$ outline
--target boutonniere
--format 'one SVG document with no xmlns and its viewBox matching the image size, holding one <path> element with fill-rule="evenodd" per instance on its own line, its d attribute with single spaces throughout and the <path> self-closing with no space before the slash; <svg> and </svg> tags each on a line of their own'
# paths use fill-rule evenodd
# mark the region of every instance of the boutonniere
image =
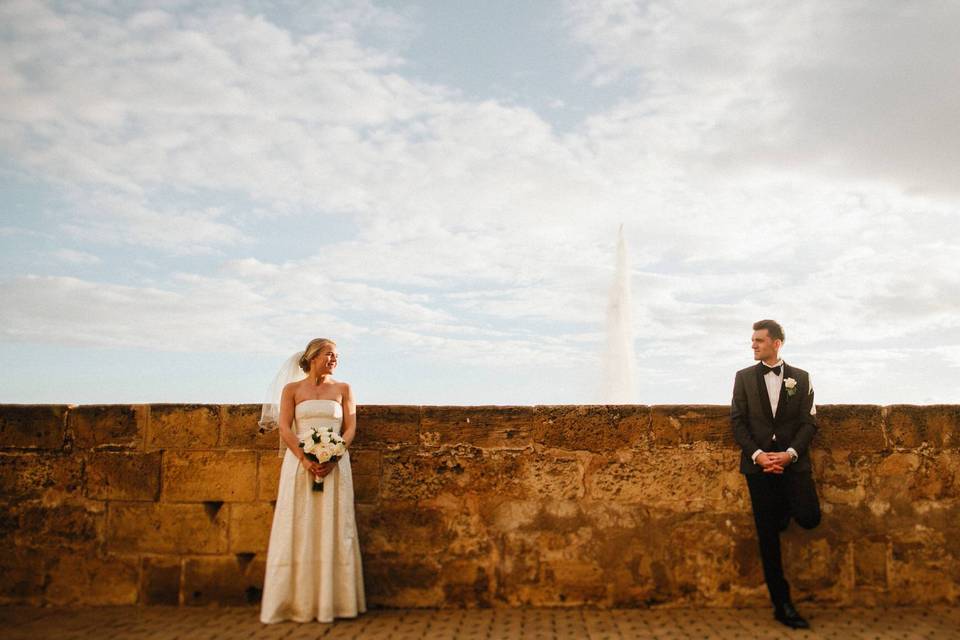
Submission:
<svg viewBox="0 0 960 640">
<path fill-rule="evenodd" d="M 783 383 L 786 389 L 787 393 L 790 397 L 794 396 L 797 392 L 796 385 L 797 387 L 797 381 L 793 378 L 785 378 Z"/>
</svg>

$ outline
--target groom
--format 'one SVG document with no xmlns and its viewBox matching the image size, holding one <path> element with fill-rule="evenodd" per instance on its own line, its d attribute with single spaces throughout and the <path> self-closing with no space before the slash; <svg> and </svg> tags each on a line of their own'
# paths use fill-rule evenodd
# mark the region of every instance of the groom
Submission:
<svg viewBox="0 0 960 640">
<path fill-rule="evenodd" d="M 820 523 L 820 508 L 812 475 L 809 454 L 810 443 L 817 429 L 813 390 L 807 372 L 793 367 L 780 360 L 778 354 L 785 339 L 782 327 L 774 320 L 760 320 L 753 325 L 752 346 L 757 364 L 737 372 L 732 398 L 731 417 L 734 436 L 741 449 L 740 471 L 745 475 L 751 499 L 765 579 L 774 608 L 774 617 L 789 628 L 810 628 L 791 603 L 789 585 L 784 577 L 780 549 L 780 532 L 788 527 L 791 516 L 802 528 L 811 529 Z"/>
</svg>

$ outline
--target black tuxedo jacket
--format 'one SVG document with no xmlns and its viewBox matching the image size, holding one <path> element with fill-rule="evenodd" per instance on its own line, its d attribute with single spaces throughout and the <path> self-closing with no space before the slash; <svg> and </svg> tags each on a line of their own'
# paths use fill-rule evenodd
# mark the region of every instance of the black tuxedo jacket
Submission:
<svg viewBox="0 0 960 640">
<path fill-rule="evenodd" d="M 810 413 L 815 400 L 807 372 L 784 363 L 783 381 L 789 378 L 796 380 L 796 394 L 788 394 L 785 383 L 781 385 L 777 415 L 773 416 L 765 383 L 762 378 L 764 371 L 762 363 L 756 365 L 741 370 L 736 373 L 731 410 L 731 418 L 734 438 L 741 449 L 740 471 L 745 474 L 762 473 L 762 467 L 754 463 L 751 456 L 758 449 L 765 451 L 784 451 L 791 447 L 798 453 L 798 460 L 786 467 L 785 472 L 810 472 L 809 446 L 817 429 L 816 417 Z"/>
</svg>

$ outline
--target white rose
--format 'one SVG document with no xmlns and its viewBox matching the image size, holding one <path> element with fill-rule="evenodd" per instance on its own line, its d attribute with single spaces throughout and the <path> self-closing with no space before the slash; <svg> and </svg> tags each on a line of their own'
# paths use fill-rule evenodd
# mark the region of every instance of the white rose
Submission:
<svg viewBox="0 0 960 640">
<path fill-rule="evenodd" d="M 321 432 L 321 441 L 325 444 L 330 443 L 331 439 L 331 435 L 329 431 L 325 431 Z"/>
<path fill-rule="evenodd" d="M 795 379 L 791 378 L 786 378 L 784 381 L 784 386 L 788 389 L 794 389 L 797 383 Z"/>
<path fill-rule="evenodd" d="M 341 442 L 335 445 L 334 451 L 334 455 L 343 456 L 346 452 L 346 446 Z"/>
<path fill-rule="evenodd" d="M 332 445 L 328 444 L 324 444 L 317 455 L 319 459 L 323 462 L 327 462 L 334 454 L 334 450 Z"/>
<path fill-rule="evenodd" d="M 318 445 L 314 442 L 312 438 L 308 438 L 305 443 L 303 447 L 303 452 L 310 454 L 314 452 Z"/>
</svg>

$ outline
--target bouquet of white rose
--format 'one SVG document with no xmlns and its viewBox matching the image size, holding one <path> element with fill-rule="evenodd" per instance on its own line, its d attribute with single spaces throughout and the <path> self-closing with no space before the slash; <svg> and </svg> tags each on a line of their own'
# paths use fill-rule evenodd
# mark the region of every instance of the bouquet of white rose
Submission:
<svg viewBox="0 0 960 640">
<path fill-rule="evenodd" d="M 299 444 L 307 458 L 320 464 L 338 461 L 346 452 L 346 445 L 342 437 L 327 428 L 314 428 Z M 323 491 L 323 478 L 314 478 L 312 487 L 313 491 Z"/>
</svg>

